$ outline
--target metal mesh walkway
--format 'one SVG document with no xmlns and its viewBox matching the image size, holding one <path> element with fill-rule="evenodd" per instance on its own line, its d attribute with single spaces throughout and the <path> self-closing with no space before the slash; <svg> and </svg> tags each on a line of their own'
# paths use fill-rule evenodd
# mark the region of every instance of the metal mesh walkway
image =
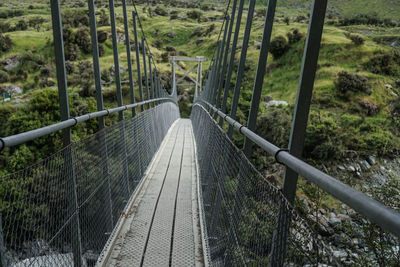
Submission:
<svg viewBox="0 0 400 267">
<path fill-rule="evenodd" d="M 199 251 L 201 244 L 195 244 L 199 234 L 197 227 L 199 222 L 194 220 L 199 217 L 192 214 L 197 213 L 196 200 L 196 180 L 194 146 L 191 121 L 182 119 L 176 122 L 165 139 L 163 144 L 151 167 L 147 176 L 142 183 L 142 188 L 134 198 L 126 216 L 125 222 L 112 244 L 112 248 L 105 259 L 103 265 L 110 266 L 196 266 L 196 250 Z M 198 264 L 202 257 L 198 257 Z"/>
</svg>

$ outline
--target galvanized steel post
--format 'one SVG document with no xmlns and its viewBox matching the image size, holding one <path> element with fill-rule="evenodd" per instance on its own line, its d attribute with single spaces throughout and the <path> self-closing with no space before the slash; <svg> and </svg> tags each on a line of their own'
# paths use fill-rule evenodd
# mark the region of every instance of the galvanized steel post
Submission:
<svg viewBox="0 0 400 267">
<path fill-rule="evenodd" d="M 97 110 L 98 111 L 104 110 L 103 101 L 100 66 L 99 57 L 98 39 L 97 30 L 95 10 L 94 0 L 88 0 L 89 13 L 90 29 L 92 47 L 93 65 L 95 85 L 96 94 Z M 103 117 L 99 117 L 98 120 L 99 130 L 103 129 L 105 125 Z"/>
<path fill-rule="evenodd" d="M 111 27 L 112 35 L 113 53 L 114 61 L 114 66 L 115 78 L 116 86 L 117 100 L 118 106 L 122 106 L 123 104 L 122 93 L 120 75 L 119 55 L 118 48 L 117 34 L 115 13 L 114 0 L 109 0 L 110 16 Z M 124 116 L 123 111 L 119 111 L 119 120 L 123 120 Z"/>
<path fill-rule="evenodd" d="M 225 83 L 223 99 L 221 109 L 224 114 L 226 110 L 227 98 L 228 100 L 228 98 L 232 75 L 234 66 L 234 62 L 236 51 L 239 34 L 242 17 L 244 2 L 244 0 L 240 0 L 239 4 L 238 13 L 235 29 L 234 38 L 232 44 L 231 54 L 228 69 L 227 75 Z M 224 120 L 220 117 L 219 125 L 222 127 Z"/>
<path fill-rule="evenodd" d="M 60 106 L 60 113 L 62 121 L 68 120 L 70 116 L 69 111 L 68 92 L 65 59 L 62 24 L 60 3 L 59 0 L 51 0 L 51 6 L 52 20 L 54 44 L 56 63 L 57 77 Z M 68 149 L 65 154 L 64 161 L 64 168 L 72 170 L 69 178 L 71 189 L 72 187 L 70 198 L 70 210 L 71 214 L 75 215 L 71 222 L 71 242 L 74 265 L 78 267 L 82 266 L 82 251 L 81 238 L 77 192 L 77 184 L 73 161 L 74 161 L 71 147 L 67 146 L 71 143 L 71 128 L 66 128 L 63 132 L 63 138 L 64 146 L 68 147 Z"/>
<path fill-rule="evenodd" d="M 137 18 L 138 14 L 134 11 L 132 12 L 134 29 L 135 49 L 136 54 L 137 72 L 138 78 L 139 90 L 140 102 L 143 102 L 143 89 L 141 75 L 140 56 L 139 48 L 139 44 L 137 26 Z M 144 110 L 143 104 L 140 108 L 141 108 L 141 111 L 145 111 Z"/>
<path fill-rule="evenodd" d="M 255 130 L 258 113 L 259 106 L 266 68 L 271 36 L 273 25 L 275 13 L 276 5 L 277 0 L 268 0 L 268 6 L 264 24 L 264 28 L 257 68 L 254 84 L 250 110 L 247 124 L 247 128 L 253 131 Z M 252 146 L 252 142 L 246 137 L 245 140 L 243 151 L 245 155 L 249 158 L 251 157 Z"/>
<path fill-rule="evenodd" d="M 130 37 L 129 32 L 128 17 L 127 13 L 126 0 L 122 0 L 123 14 L 124 21 L 125 39 L 126 47 L 127 59 L 128 67 L 129 83 L 129 87 L 131 104 L 135 104 L 134 84 L 133 74 L 132 63 L 131 52 Z M 136 116 L 136 112 L 135 108 L 132 108 L 132 117 Z"/>
<path fill-rule="evenodd" d="M 255 5 L 255 0 L 249 0 L 249 5 L 248 10 L 247 19 L 243 41 L 241 55 L 239 62 L 238 70 L 236 80 L 233 99 L 232 101 L 231 110 L 230 116 L 234 119 L 236 118 L 237 107 L 239 102 L 240 90 L 242 83 L 247 54 L 248 46 L 250 35 L 253 18 Z M 232 139 L 233 129 L 232 125 L 229 125 L 228 132 L 228 137 Z"/>
<path fill-rule="evenodd" d="M 93 64 L 94 72 L 95 83 L 96 93 L 97 111 L 102 111 L 104 108 L 102 91 L 101 80 L 101 76 L 99 58 L 98 41 L 96 21 L 94 0 L 89 0 L 88 2 L 89 12 L 90 28 L 92 47 Z M 100 146 L 105 149 L 101 155 L 103 164 L 103 168 L 102 170 L 103 176 L 107 182 L 107 188 L 104 189 L 104 202 L 106 206 L 106 214 L 108 214 L 110 219 L 106 227 L 109 232 L 111 232 L 113 227 L 112 202 L 111 196 L 110 181 L 109 171 L 108 164 L 108 157 L 107 142 L 105 134 L 102 132 L 99 137 Z M 104 117 L 99 117 L 98 120 L 99 130 L 102 130 L 105 126 Z"/>
<path fill-rule="evenodd" d="M 149 86 L 148 77 L 146 60 L 146 45 L 145 40 L 146 40 L 144 36 L 142 36 L 142 48 L 143 64 L 143 68 L 145 81 L 146 91 L 146 97 L 148 101 L 150 99 L 149 90 Z M 150 108 L 150 104 L 148 104 L 148 108 Z"/>
<path fill-rule="evenodd" d="M 227 69 L 227 63 L 232 34 L 235 17 L 237 4 L 237 0 L 234 0 L 232 8 L 232 10 L 229 23 L 229 29 L 227 33 L 226 47 L 224 53 L 222 68 L 220 81 L 218 85 L 219 90 L 219 95 L 217 101 L 216 107 L 219 108 L 219 107 L 222 103 L 221 98 L 224 85 L 225 78 Z"/>
<path fill-rule="evenodd" d="M 301 158 L 303 150 L 309 112 L 317 67 L 319 52 L 322 35 L 327 4 L 327 0 L 313 0 L 312 8 L 305 47 L 303 57 L 297 97 L 294 114 L 289 144 L 289 153 L 297 158 Z M 269 266 L 278 266 L 283 265 L 286 253 L 286 245 L 289 232 L 291 214 L 285 209 L 281 208 L 277 217 L 277 225 L 273 237 L 274 242 L 270 256 Z M 293 204 L 297 187 L 298 173 L 287 167 L 283 186 L 282 190 L 283 194 L 289 203 Z"/>
</svg>

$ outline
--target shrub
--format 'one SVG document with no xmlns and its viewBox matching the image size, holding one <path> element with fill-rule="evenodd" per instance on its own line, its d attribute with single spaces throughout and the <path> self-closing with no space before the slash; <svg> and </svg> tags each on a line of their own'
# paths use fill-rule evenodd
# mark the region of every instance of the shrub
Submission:
<svg viewBox="0 0 400 267">
<path fill-rule="evenodd" d="M 23 31 L 27 30 L 28 26 L 28 23 L 24 20 L 19 20 L 16 25 L 15 28 L 16 31 Z"/>
<path fill-rule="evenodd" d="M 104 54 L 105 56 L 106 51 L 104 45 L 100 43 L 98 46 L 99 51 L 99 55 L 101 58 Z"/>
<path fill-rule="evenodd" d="M 357 45 L 358 46 L 364 44 L 364 38 L 359 35 L 351 34 L 345 34 L 345 36 L 353 42 L 353 44 Z"/>
<path fill-rule="evenodd" d="M 72 43 L 69 43 L 65 44 L 65 59 L 70 61 L 74 61 L 77 60 L 81 57 L 80 53 L 80 49 L 79 49 L 78 45 Z"/>
<path fill-rule="evenodd" d="M 84 53 L 89 53 L 92 51 L 91 46 L 91 40 L 89 36 L 89 28 L 87 27 L 81 27 L 75 34 L 75 39 L 74 37 L 75 42 Z"/>
<path fill-rule="evenodd" d="M 301 23 L 306 21 L 307 19 L 308 18 L 303 15 L 300 15 L 295 18 L 295 22 Z"/>
<path fill-rule="evenodd" d="M 303 38 L 303 34 L 300 32 L 298 28 L 294 28 L 293 27 L 292 32 L 288 32 L 287 35 L 289 43 L 289 44 L 293 44 L 298 42 Z"/>
<path fill-rule="evenodd" d="M 332 160 L 340 158 L 344 153 L 344 146 L 341 140 L 339 133 L 339 128 L 336 123 L 332 118 L 328 117 L 322 117 L 320 114 L 312 113 L 310 115 L 310 120 L 308 124 L 304 151 L 305 157 L 311 158 L 319 160 Z"/>
<path fill-rule="evenodd" d="M 6 72 L 2 70 L 0 70 L 0 83 L 4 83 L 9 81 L 10 79 L 10 78 L 7 72 Z"/>
<path fill-rule="evenodd" d="M 285 37 L 281 36 L 277 36 L 271 41 L 270 46 L 270 52 L 273 56 L 276 60 L 277 59 L 281 57 L 288 51 L 289 47 L 288 43 Z"/>
<path fill-rule="evenodd" d="M 159 6 L 157 6 L 154 11 L 155 14 L 162 16 L 167 16 L 168 14 L 168 12 L 166 10 Z"/>
<path fill-rule="evenodd" d="M 371 93 L 370 89 L 370 85 L 368 83 L 367 79 L 363 76 L 353 73 L 349 73 L 345 71 L 342 71 L 338 73 L 338 77 L 336 81 L 335 82 L 336 89 L 340 91 L 343 95 L 349 92 L 362 92 L 370 94 Z"/>
<path fill-rule="evenodd" d="M 370 116 L 374 116 L 375 115 L 379 112 L 381 106 L 372 100 L 360 98 L 356 98 L 356 102 L 363 108 L 364 108 L 366 114 Z"/>
<path fill-rule="evenodd" d="M 400 57 L 399 53 L 395 50 L 390 51 L 392 52 L 381 54 L 379 54 L 373 57 L 367 62 L 364 65 L 365 68 L 373 73 L 377 74 L 394 75 L 400 71 L 399 69 L 400 61 Z"/>
<path fill-rule="evenodd" d="M 35 16 L 37 17 L 30 18 L 27 23 L 29 27 L 33 28 L 37 30 L 39 30 L 41 25 L 46 21 L 45 19 L 39 16 Z"/>
<path fill-rule="evenodd" d="M 354 25 L 369 25 L 382 26 L 393 27 L 397 25 L 392 21 L 390 19 L 380 18 L 379 17 L 377 13 L 372 13 L 370 14 L 358 14 L 354 16 L 350 17 L 346 17 L 339 19 L 339 25 L 343 26 Z"/>
<path fill-rule="evenodd" d="M 13 43 L 11 39 L 8 35 L 2 35 L 0 32 L 0 51 L 5 52 L 9 51 L 12 47 Z"/>
<path fill-rule="evenodd" d="M 285 22 L 288 26 L 290 23 L 290 18 L 289 17 L 285 17 L 283 21 L 284 21 L 284 24 Z"/>
<path fill-rule="evenodd" d="M 202 17 L 202 13 L 201 11 L 194 10 L 187 12 L 187 14 L 188 18 L 196 20 L 198 20 Z"/>
<path fill-rule="evenodd" d="M 87 15 L 85 10 L 75 9 L 68 9 L 63 12 L 62 17 L 62 21 L 63 25 L 68 26 L 75 28 L 82 26 L 89 26 L 89 20 L 88 15 Z"/>
<path fill-rule="evenodd" d="M 103 9 L 101 9 L 100 12 L 99 20 L 98 22 L 99 26 L 107 26 L 111 25 L 109 23 L 109 18 L 105 10 Z"/>
<path fill-rule="evenodd" d="M 0 22 L 0 33 L 4 33 L 9 32 L 11 27 L 9 23 L 7 22 Z"/>
</svg>

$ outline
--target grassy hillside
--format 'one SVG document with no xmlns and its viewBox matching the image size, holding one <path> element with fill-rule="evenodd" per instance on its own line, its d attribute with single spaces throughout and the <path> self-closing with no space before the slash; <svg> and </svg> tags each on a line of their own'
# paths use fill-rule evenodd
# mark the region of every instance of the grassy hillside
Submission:
<svg viewBox="0 0 400 267">
<path fill-rule="evenodd" d="M 363 8 L 357 8 L 359 1 L 352 1 L 352 8 L 349 1 L 331 1 L 324 31 L 316 80 L 305 156 L 312 159 L 326 161 L 339 159 L 349 151 L 355 151 L 363 157 L 371 154 L 390 155 L 400 148 L 398 107 L 400 90 L 398 51 L 389 45 L 399 41 L 400 29 L 396 24 L 397 5 L 387 6 L 381 4 L 379 8 L 370 8 L 378 1 L 367 1 Z M 7 28 L 2 35 L 10 38 L 12 42 L 11 49 L 0 52 L 0 66 L 5 67 L 8 59 L 19 59 L 19 66 L 9 71 L 2 71 L 3 78 L 0 82 L 0 89 L 5 92 L 7 86 L 14 85 L 21 87 L 24 93 L 15 96 L 10 102 L 0 104 L 3 116 L 0 135 L 5 136 L 17 133 L 16 129 L 8 126 L 8 119 L 15 110 L 24 109 L 38 94 L 34 93 L 42 88 L 55 88 L 55 71 L 49 6 L 45 1 L 4 3 L 0 9 L 0 28 Z M 222 14 L 227 6 L 222 2 L 181 3 L 171 2 L 166 4 L 138 5 L 140 16 L 148 41 L 166 85 L 170 84 L 170 65 L 167 57 L 176 54 L 180 55 L 212 57 L 222 20 Z M 287 145 L 292 108 L 295 100 L 306 31 L 310 1 L 280 1 L 274 27 L 273 37 L 282 36 L 288 41 L 287 33 L 299 32 L 299 39 L 287 45 L 287 50 L 279 59 L 269 55 L 267 72 L 263 89 L 260 124 L 257 131 L 282 147 Z M 80 107 L 89 101 L 94 102 L 93 74 L 91 69 L 90 42 L 87 25 L 86 3 L 81 1 L 65 1 L 62 6 L 66 39 L 67 62 L 69 89 Z M 253 26 L 238 118 L 242 122 L 246 121 L 259 50 L 257 44 L 261 39 L 266 4 L 259 1 Z M 103 78 L 105 105 L 109 107 L 116 105 L 114 82 L 112 76 L 113 57 L 107 8 L 105 3 L 103 7 L 99 6 L 97 17 L 99 34 L 107 37 L 101 43 L 103 53 L 100 59 Z M 343 92 L 338 89 L 339 73 L 344 72 L 365 80 L 367 91 Z M 119 48 L 123 82 L 128 80 L 126 54 L 123 38 L 122 8 L 116 3 L 118 31 L 121 37 Z M 272 99 L 288 102 L 289 106 L 264 108 L 264 104 Z M 189 116 L 190 108 L 187 102 L 181 104 L 183 116 Z M 124 103 L 129 103 L 128 85 L 123 83 Z M 355 35 L 363 39 L 363 44 L 356 44 L 349 39 Z M 371 9 L 378 13 L 385 12 L 385 16 L 371 14 Z M 208 67 L 209 61 L 203 65 L 204 73 Z M 376 25 L 365 25 L 366 19 Z M 81 134 L 75 134 L 76 140 L 82 138 Z M 134 7 L 128 6 L 128 15 Z M 237 136 L 236 141 L 241 144 L 242 140 Z M 12 12 L 18 6 L 19 13 Z M 360 17 L 356 14 L 367 14 Z M 233 89 L 234 75 L 231 85 Z M 244 14 L 243 25 L 246 18 Z"/>
</svg>

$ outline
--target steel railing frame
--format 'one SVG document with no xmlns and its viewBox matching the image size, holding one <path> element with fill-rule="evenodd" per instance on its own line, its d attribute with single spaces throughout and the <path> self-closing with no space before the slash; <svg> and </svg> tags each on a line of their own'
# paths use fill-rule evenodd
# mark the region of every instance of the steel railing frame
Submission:
<svg viewBox="0 0 400 267">
<path fill-rule="evenodd" d="M 91 113 L 68 119 L 64 121 L 40 128 L 22 133 L 2 138 L 0 138 L 0 151 L 7 147 L 11 147 L 19 145 L 58 131 L 72 127 L 80 123 L 87 121 L 91 119 L 104 117 L 114 113 L 117 113 L 143 106 L 152 103 L 169 101 L 175 104 L 177 103 L 171 98 L 159 98 L 157 99 L 147 100 L 145 101 L 113 108 Z"/>
<path fill-rule="evenodd" d="M 238 130 L 241 134 L 250 139 L 253 143 L 257 145 L 270 155 L 275 157 L 278 162 L 283 164 L 303 177 L 307 180 L 315 184 L 322 189 L 364 216 L 384 229 L 390 232 L 400 238 L 400 214 L 377 201 L 343 183 L 331 176 L 319 170 L 289 153 L 289 152 L 280 148 L 269 142 L 215 107 L 206 101 L 202 100 L 200 101 L 212 111 L 217 113 L 219 117 L 226 121 L 230 125 Z M 194 105 L 203 106 L 197 103 Z"/>
</svg>

